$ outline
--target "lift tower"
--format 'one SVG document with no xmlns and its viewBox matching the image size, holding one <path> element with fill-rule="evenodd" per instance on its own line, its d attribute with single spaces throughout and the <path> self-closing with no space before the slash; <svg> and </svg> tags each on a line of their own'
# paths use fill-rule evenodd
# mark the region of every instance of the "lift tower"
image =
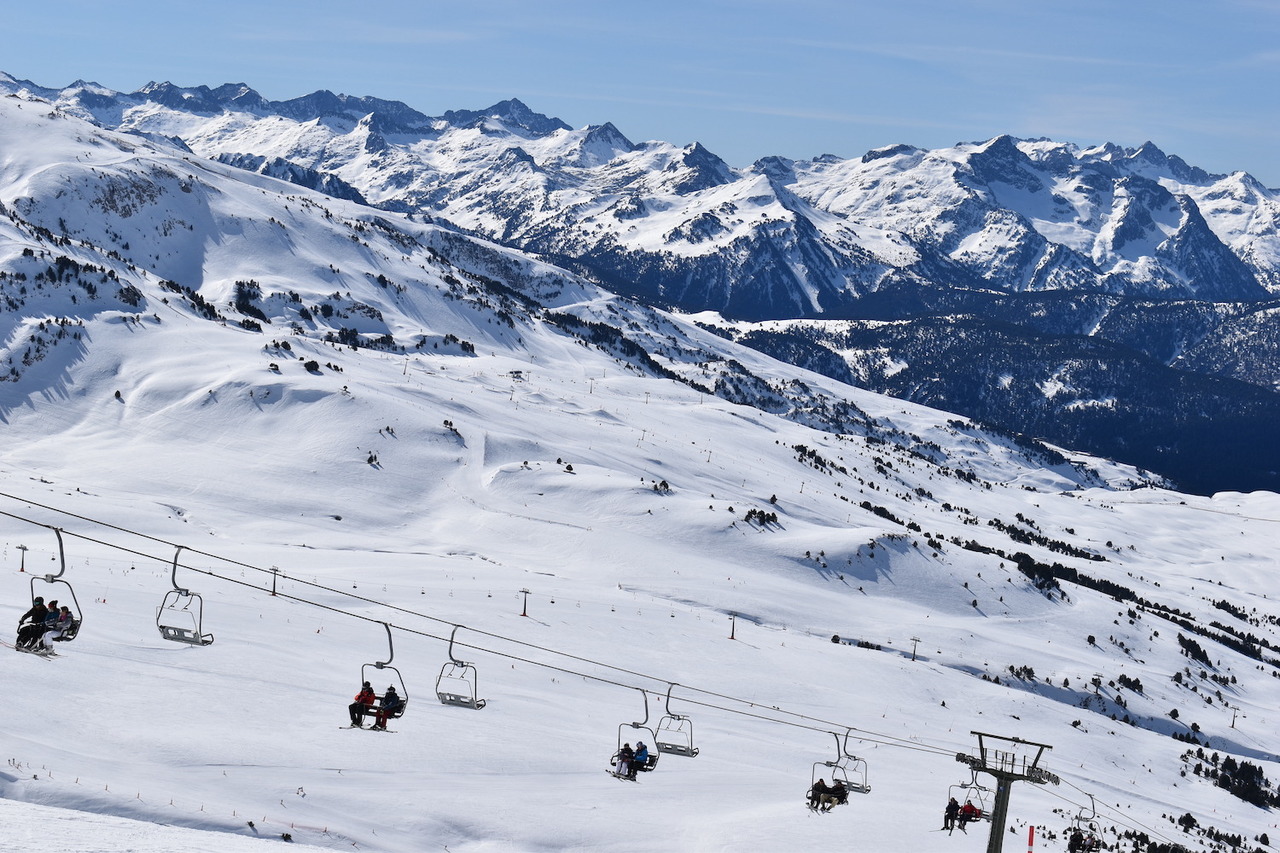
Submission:
<svg viewBox="0 0 1280 853">
<path fill-rule="evenodd" d="M 956 760 L 971 767 L 974 771 L 995 777 L 997 784 L 991 816 L 991 827 L 986 853 L 1002 853 L 1012 782 L 1027 781 L 1037 784 L 1059 784 L 1061 779 L 1038 765 L 1044 753 L 1053 746 L 1028 741 L 1015 737 L 1006 737 L 975 731 L 970 733 L 978 738 L 978 754 L 957 753 Z M 1001 742 L 991 746 L 989 741 Z"/>
</svg>

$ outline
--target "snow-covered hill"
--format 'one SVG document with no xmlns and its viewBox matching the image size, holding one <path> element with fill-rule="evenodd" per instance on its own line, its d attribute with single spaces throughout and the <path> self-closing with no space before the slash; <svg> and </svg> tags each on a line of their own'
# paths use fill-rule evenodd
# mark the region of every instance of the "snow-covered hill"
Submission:
<svg viewBox="0 0 1280 853">
<path fill-rule="evenodd" d="M 946 838 L 935 830 L 979 731 L 1053 745 L 1045 762 L 1062 784 L 1014 786 L 1011 844 L 1037 825 L 1037 849 L 1065 850 L 1062 832 L 1093 794 L 1107 842 L 1138 832 L 1155 844 L 1213 845 L 1176 824 L 1185 817 L 1258 847 L 1275 817 L 1226 790 L 1274 798 L 1280 763 L 1273 751 L 1280 633 L 1271 549 L 1280 508 L 1274 493 L 1181 496 L 1137 470 L 983 430 L 951 415 L 859 390 L 715 336 L 685 318 L 631 303 L 556 267 L 442 226 L 329 197 L 151 140 L 94 127 L 42 100 L 0 98 L 0 292 L 5 300 L 0 411 L 7 441 L 0 462 L 1 609 L 14 624 L 33 592 L 67 600 L 67 587 L 40 579 L 64 568 L 84 625 L 53 661 L 5 652 L 7 759 L 0 786 L 5 799 L 95 814 L 89 849 L 249 849 L 249 836 L 360 850 L 797 850 L 849 843 L 879 850 L 983 849 L 980 829 Z M 668 711 L 691 721 L 698 757 L 667 756 L 636 784 L 601 773 L 619 740 L 634 741 Z M 346 706 L 367 672 L 380 690 L 402 678 L 411 704 L 390 735 L 344 729 Z M 865 760 L 871 791 L 826 816 L 806 812 L 802 794 L 847 749 Z M 156 628 L 157 607 L 174 582 L 203 596 L 204 648 L 167 643 Z M 481 711 L 437 703 L 435 685 L 451 655 L 473 662 Z M 42 812 L 4 802 L 6 837 L 27 844 L 48 822 Z M 216 832 L 206 841 L 153 839 L 123 818 Z"/>
<path fill-rule="evenodd" d="M 930 151 L 895 144 L 851 160 L 823 156 L 803 162 L 767 156 L 746 167 L 733 167 L 699 144 L 634 143 L 610 123 L 576 129 L 514 100 L 433 117 L 394 101 L 321 92 L 285 101 L 270 102 L 243 83 L 185 88 L 159 82 L 127 94 L 82 81 L 56 90 L 0 73 L 0 92 L 45 99 L 63 113 L 184 151 L 347 200 L 467 231 L 538 256 L 651 306 L 717 313 L 707 323 L 755 321 L 760 327 L 730 334 L 772 356 L 880 391 L 1074 448 L 1149 468 L 1198 493 L 1278 487 L 1280 463 L 1270 434 L 1280 402 L 1276 387 L 1280 199 L 1247 174 L 1212 175 L 1148 144 L 1135 149 L 1000 138 Z M 773 336 L 770 323 L 806 319 L 804 341 Z M 935 327 L 966 329 L 949 337 L 944 357 L 935 342 Z M 898 322 L 890 336 L 877 333 L 883 320 Z"/>
</svg>

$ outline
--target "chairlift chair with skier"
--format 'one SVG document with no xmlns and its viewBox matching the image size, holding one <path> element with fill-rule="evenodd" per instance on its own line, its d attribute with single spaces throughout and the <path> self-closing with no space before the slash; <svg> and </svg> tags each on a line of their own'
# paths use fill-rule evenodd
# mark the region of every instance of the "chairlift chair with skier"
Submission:
<svg viewBox="0 0 1280 853">
<path fill-rule="evenodd" d="M 624 743 L 629 743 L 628 738 L 639 742 L 640 733 L 648 734 L 649 742 L 655 745 L 655 749 L 649 753 L 648 757 L 643 764 L 635 763 L 634 770 L 638 772 L 648 772 L 655 769 L 661 753 L 656 749 L 657 739 L 655 730 L 649 726 L 649 716 L 648 693 L 638 687 L 644 699 L 645 715 L 641 721 L 636 722 L 622 723 L 618 726 L 617 745 L 614 753 L 610 759 L 610 773 L 620 778 L 626 778 L 625 774 L 620 774 L 614 769 L 617 765 Z"/>
<path fill-rule="evenodd" d="M 58 548 L 59 571 L 55 574 L 33 575 L 30 582 L 31 596 L 32 601 L 39 597 L 46 601 L 58 600 L 68 607 L 72 620 L 69 627 L 63 630 L 59 636 L 53 639 L 62 642 L 68 642 L 76 638 L 81 627 L 83 616 L 72 585 L 62 577 L 67 569 L 61 528 L 49 527 L 56 536 Z"/>
<path fill-rule="evenodd" d="M 362 665 L 361 672 L 361 683 L 368 681 L 372 683 L 374 676 L 379 672 L 390 672 L 394 680 L 392 687 L 398 686 L 399 705 L 393 710 L 388 712 L 384 715 L 390 719 L 397 719 L 403 716 L 408 704 L 409 696 L 405 683 L 398 669 L 391 665 L 394 655 L 394 648 L 392 634 L 389 624 L 382 622 L 387 636 L 389 652 L 387 661 L 377 661 Z M 385 694 L 374 695 L 380 704 L 386 699 Z M 377 713 L 376 706 L 366 713 L 372 715 Z"/>
</svg>

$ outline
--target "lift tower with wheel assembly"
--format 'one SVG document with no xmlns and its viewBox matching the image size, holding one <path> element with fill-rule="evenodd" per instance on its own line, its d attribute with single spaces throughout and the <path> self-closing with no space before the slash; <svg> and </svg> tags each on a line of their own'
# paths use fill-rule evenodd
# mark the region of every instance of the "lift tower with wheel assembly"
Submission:
<svg viewBox="0 0 1280 853">
<path fill-rule="evenodd" d="M 956 760 L 972 768 L 976 773 L 985 773 L 994 777 L 997 783 L 991 815 L 991 827 L 986 853 L 1002 853 L 1012 782 L 1027 781 L 1036 784 L 1060 784 L 1060 778 L 1039 765 L 1044 752 L 1053 746 L 1028 741 L 1015 737 L 1006 737 L 975 731 L 970 733 L 978 738 L 978 754 L 957 753 Z M 992 746 L 991 741 L 999 742 Z"/>
</svg>

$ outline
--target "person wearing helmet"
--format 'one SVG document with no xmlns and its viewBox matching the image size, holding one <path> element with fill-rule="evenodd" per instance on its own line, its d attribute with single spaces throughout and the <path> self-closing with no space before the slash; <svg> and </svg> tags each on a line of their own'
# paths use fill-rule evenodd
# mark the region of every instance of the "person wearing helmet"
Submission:
<svg viewBox="0 0 1280 853">
<path fill-rule="evenodd" d="M 634 757 L 631 763 L 630 770 L 627 778 L 635 779 L 637 772 L 646 768 L 650 755 L 648 748 L 642 741 L 637 743 L 635 750 Z"/>
<path fill-rule="evenodd" d="M 369 681 L 364 681 L 360 690 L 354 698 L 353 702 L 349 706 L 349 710 L 352 727 L 362 727 L 362 722 L 365 715 L 370 713 L 377 697 L 374 692 Z"/>
<path fill-rule="evenodd" d="M 16 644 L 19 649 L 27 649 L 34 648 L 35 643 L 43 634 L 45 621 L 49 614 L 49 610 L 46 606 L 42 597 L 36 596 L 33 601 L 33 606 L 20 617 Z"/>
<path fill-rule="evenodd" d="M 389 685 L 381 700 L 376 713 L 375 723 L 370 730 L 385 730 L 388 717 L 397 716 L 403 707 L 405 701 L 399 695 L 394 685 Z"/>
</svg>

